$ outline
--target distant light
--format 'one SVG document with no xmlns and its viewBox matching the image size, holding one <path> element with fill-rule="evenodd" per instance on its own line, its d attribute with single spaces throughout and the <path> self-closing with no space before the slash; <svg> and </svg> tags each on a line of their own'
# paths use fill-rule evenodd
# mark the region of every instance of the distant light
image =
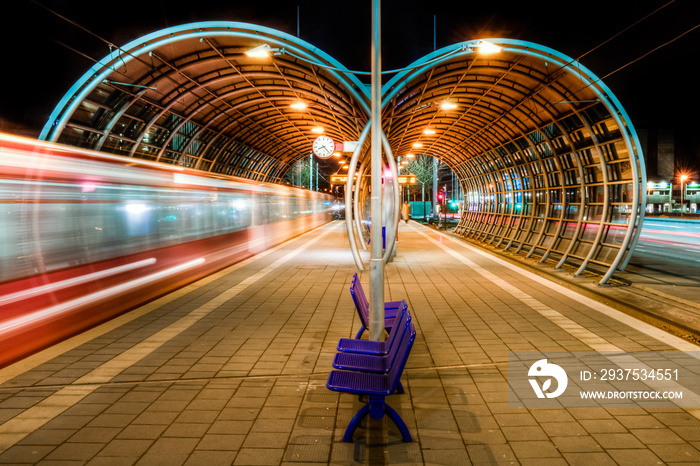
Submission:
<svg viewBox="0 0 700 466">
<path fill-rule="evenodd" d="M 482 55 L 489 55 L 498 53 L 502 51 L 502 47 L 496 45 L 490 42 L 484 40 L 480 40 L 475 47 L 478 53 Z"/>
<path fill-rule="evenodd" d="M 423 131 L 423 134 L 428 135 L 435 135 L 436 133 L 435 129 L 427 128 Z"/>
<path fill-rule="evenodd" d="M 301 101 L 298 101 L 290 105 L 291 108 L 297 110 L 303 110 L 307 108 L 308 106 L 305 102 Z"/>
<path fill-rule="evenodd" d="M 342 168 L 346 170 L 349 169 L 349 165 L 343 165 Z"/>
<path fill-rule="evenodd" d="M 444 110 L 453 110 L 457 108 L 457 104 L 453 102 L 445 101 L 441 104 L 441 109 Z"/>
<path fill-rule="evenodd" d="M 146 205 L 142 204 L 127 204 L 125 207 L 126 211 L 130 213 L 131 214 L 138 214 L 142 213 L 147 210 L 147 209 Z"/>
<path fill-rule="evenodd" d="M 248 57 L 255 58 L 265 58 L 270 56 L 271 48 L 268 44 L 263 44 L 246 51 L 245 53 Z"/>
<path fill-rule="evenodd" d="M 423 146 L 423 144 L 419 142 L 415 142 L 417 143 L 413 143 L 412 147 L 415 148 L 422 148 Z"/>
<path fill-rule="evenodd" d="M 324 133 L 324 129 L 321 127 L 315 127 L 311 130 L 313 133 L 320 134 Z"/>
<path fill-rule="evenodd" d="M 339 157 L 343 154 L 341 152 L 337 151 L 333 153 L 333 156 L 335 157 Z"/>
<path fill-rule="evenodd" d="M 414 154 L 410 153 L 408 155 L 407 153 L 407 158 L 414 158 L 415 156 Z"/>
</svg>

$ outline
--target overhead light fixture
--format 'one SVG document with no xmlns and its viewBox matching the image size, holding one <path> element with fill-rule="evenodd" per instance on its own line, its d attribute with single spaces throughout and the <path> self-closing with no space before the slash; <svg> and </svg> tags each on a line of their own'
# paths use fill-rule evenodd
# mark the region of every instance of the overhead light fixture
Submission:
<svg viewBox="0 0 700 466">
<path fill-rule="evenodd" d="M 272 50 L 268 44 L 263 44 L 246 51 L 245 53 L 248 57 L 257 58 L 264 58 L 269 57 Z"/>
<path fill-rule="evenodd" d="M 305 102 L 301 101 L 298 101 L 293 103 L 289 106 L 293 109 L 298 110 L 303 110 L 307 108 L 308 106 Z"/>
<path fill-rule="evenodd" d="M 417 143 L 413 143 L 412 147 L 415 148 L 422 148 L 423 146 L 423 144 L 419 142 L 415 142 Z"/>
<path fill-rule="evenodd" d="M 415 156 L 414 154 L 410 153 L 408 153 L 407 156 L 407 158 L 414 158 Z"/>
<path fill-rule="evenodd" d="M 428 135 L 435 135 L 436 133 L 435 129 L 427 128 L 423 131 L 423 134 Z"/>
<path fill-rule="evenodd" d="M 339 157 L 343 154 L 341 152 L 337 151 L 332 154 L 335 157 Z"/>
<path fill-rule="evenodd" d="M 349 169 L 349 165 L 343 165 L 342 168 L 346 170 Z"/>
<path fill-rule="evenodd" d="M 476 49 L 479 54 L 484 55 L 489 55 L 501 52 L 503 48 L 492 43 L 488 41 L 482 40 L 478 40 L 474 48 Z"/>
<path fill-rule="evenodd" d="M 311 130 L 313 133 L 320 134 L 324 133 L 324 129 L 321 127 L 315 127 Z"/>
<path fill-rule="evenodd" d="M 457 104 L 453 102 L 448 101 L 444 101 L 441 105 L 441 109 L 444 110 L 453 110 L 457 108 Z"/>
</svg>

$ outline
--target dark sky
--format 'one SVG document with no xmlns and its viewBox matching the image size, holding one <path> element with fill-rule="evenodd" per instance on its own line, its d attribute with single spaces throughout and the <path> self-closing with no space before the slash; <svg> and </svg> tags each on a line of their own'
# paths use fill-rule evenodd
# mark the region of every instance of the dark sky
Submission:
<svg viewBox="0 0 700 466">
<path fill-rule="evenodd" d="M 0 101 L 0 118 L 39 132 L 54 106 L 73 83 L 97 60 L 110 53 L 107 45 L 79 28 L 44 9 L 39 4 L 51 9 L 97 35 L 116 44 L 123 44 L 155 30 L 194 21 L 224 20 L 254 23 L 297 35 L 297 6 L 300 12 L 300 38 L 324 50 L 351 69 L 368 71 L 370 66 L 371 0 L 342 0 L 242 1 L 124 0 L 103 3 L 92 0 L 25 0 L 16 0 L 3 12 L 2 45 L 2 97 Z M 539 43 L 576 58 L 596 47 L 664 5 L 671 0 L 591 0 L 587 2 L 569 2 L 562 0 L 525 1 L 491 0 L 487 1 L 383 0 L 383 69 L 401 68 L 433 50 L 433 17 L 437 17 L 437 48 L 466 40 L 489 37 L 507 37 Z M 698 96 L 700 32 L 700 27 L 604 80 L 628 111 L 635 126 L 640 129 L 670 128 L 679 133 L 698 132 L 700 100 Z M 675 0 L 663 9 L 583 58 L 581 63 L 602 77 L 672 40 L 700 23 L 698 0 Z"/>
</svg>

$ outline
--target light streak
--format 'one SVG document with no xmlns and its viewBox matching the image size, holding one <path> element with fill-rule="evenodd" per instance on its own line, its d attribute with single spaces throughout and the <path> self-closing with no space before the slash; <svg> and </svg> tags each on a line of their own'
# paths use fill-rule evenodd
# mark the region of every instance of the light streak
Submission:
<svg viewBox="0 0 700 466">
<path fill-rule="evenodd" d="M 93 303 L 93 302 L 121 294 L 129 290 L 149 283 L 200 265 L 205 262 L 205 258 L 199 258 L 155 273 L 112 287 L 93 293 L 25 315 L 11 319 L 0 324 L 0 334 L 64 313 L 76 308 Z"/>
<path fill-rule="evenodd" d="M 136 262 L 72 278 L 8 294 L 0 297 L 0 306 L 26 299 L 42 294 L 78 285 L 139 268 L 151 265 L 157 262 L 155 258 L 150 258 Z"/>
</svg>

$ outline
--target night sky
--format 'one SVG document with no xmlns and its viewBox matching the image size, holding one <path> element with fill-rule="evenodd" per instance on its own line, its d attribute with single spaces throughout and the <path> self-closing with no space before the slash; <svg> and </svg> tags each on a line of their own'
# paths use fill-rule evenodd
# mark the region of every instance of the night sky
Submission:
<svg viewBox="0 0 700 466">
<path fill-rule="evenodd" d="M 638 129 L 674 129 L 677 135 L 679 156 L 689 162 L 700 159 L 700 151 L 695 143 L 698 124 L 700 65 L 697 55 L 700 44 L 700 27 L 668 45 L 662 46 L 700 24 L 699 0 L 593 0 L 585 2 L 545 1 L 443 1 L 383 0 L 382 5 L 382 53 L 384 69 L 401 68 L 433 50 L 433 19 L 437 20 L 437 48 L 476 38 L 503 37 L 525 40 L 548 46 L 574 58 L 580 57 L 661 7 L 668 5 L 581 59 L 581 63 L 601 78 L 661 46 L 658 50 L 603 80 L 618 97 Z M 189 22 L 218 20 L 246 22 L 266 26 L 296 35 L 298 6 L 300 38 L 318 47 L 351 69 L 370 71 L 371 1 L 343 0 L 327 1 L 235 1 L 126 0 L 102 3 L 89 0 L 17 0 L 3 12 L 2 45 L 2 97 L 0 101 L 0 119 L 38 134 L 53 108 L 68 89 L 93 63 L 109 53 L 108 45 L 76 25 L 112 43 L 120 45 L 159 29 Z M 60 18 L 40 5 L 55 11 L 75 24 Z"/>
</svg>

